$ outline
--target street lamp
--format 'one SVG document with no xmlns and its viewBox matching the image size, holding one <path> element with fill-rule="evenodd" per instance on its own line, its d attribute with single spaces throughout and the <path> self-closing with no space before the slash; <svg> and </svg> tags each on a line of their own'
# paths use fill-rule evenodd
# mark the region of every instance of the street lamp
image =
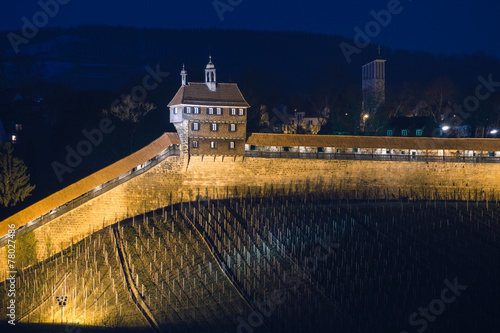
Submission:
<svg viewBox="0 0 500 333">
<path fill-rule="evenodd" d="M 498 130 L 496 129 L 494 129 L 490 131 L 490 134 L 494 135 L 498 133 Z"/>
<path fill-rule="evenodd" d="M 57 295 L 56 300 L 61 308 L 62 306 L 61 321 L 61 325 L 63 322 L 64 312 L 64 308 L 66 305 L 67 300 L 67 296 L 58 296 Z"/>
<path fill-rule="evenodd" d="M 443 131 L 447 131 L 451 128 L 448 126 L 443 126 L 442 129 Z"/>
</svg>

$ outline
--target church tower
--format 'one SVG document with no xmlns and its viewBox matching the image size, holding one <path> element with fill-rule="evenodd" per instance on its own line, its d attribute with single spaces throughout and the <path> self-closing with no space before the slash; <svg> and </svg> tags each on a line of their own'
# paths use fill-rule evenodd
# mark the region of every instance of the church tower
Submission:
<svg viewBox="0 0 500 333">
<path fill-rule="evenodd" d="M 369 128 L 369 119 L 376 113 L 379 108 L 385 104 L 385 64 L 386 60 L 378 58 L 362 66 L 362 112 L 359 126 L 361 131 L 366 132 Z M 380 58 L 380 45 L 377 52 Z"/>
<path fill-rule="evenodd" d="M 385 103 L 385 64 L 386 60 L 382 59 L 377 59 L 362 66 L 362 82 L 363 104 L 363 113 L 370 116 L 381 106 Z"/>
</svg>

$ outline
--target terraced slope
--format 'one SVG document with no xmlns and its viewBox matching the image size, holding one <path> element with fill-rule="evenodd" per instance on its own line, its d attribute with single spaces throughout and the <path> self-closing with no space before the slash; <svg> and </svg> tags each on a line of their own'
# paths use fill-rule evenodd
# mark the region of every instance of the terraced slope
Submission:
<svg viewBox="0 0 500 333">
<path fill-rule="evenodd" d="M 270 197 L 250 197 L 226 200 L 207 200 L 171 206 L 123 221 L 94 234 L 61 253 L 21 273 L 18 279 L 18 314 L 22 314 L 22 323 L 73 323 L 91 328 L 108 327 L 187 332 L 413 332 L 423 328 L 428 332 L 494 331 L 499 328 L 500 292 L 496 285 L 500 277 L 500 207 L 497 203 L 424 201 L 420 202 L 350 202 L 321 197 L 303 197 L 283 194 Z M 62 295 L 69 297 L 63 313 L 54 298 Z M 442 294 L 448 297 L 452 302 L 442 302 Z M 1 315 L 5 319 L 5 305 Z M 3 306 L 7 300 L 3 293 Z"/>
</svg>

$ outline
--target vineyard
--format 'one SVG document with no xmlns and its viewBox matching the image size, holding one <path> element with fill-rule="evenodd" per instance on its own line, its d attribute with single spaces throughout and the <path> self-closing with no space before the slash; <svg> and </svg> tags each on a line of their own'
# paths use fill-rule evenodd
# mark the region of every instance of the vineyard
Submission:
<svg viewBox="0 0 500 333">
<path fill-rule="evenodd" d="M 47 260 L 20 272 L 17 278 L 17 316 L 23 326 L 40 328 L 39 323 L 52 330 L 64 331 L 54 325 L 81 325 L 85 330 L 118 329 L 178 332 L 491 332 L 500 329 L 500 289 L 496 285 L 500 278 L 500 207 L 497 202 L 479 201 L 377 201 L 340 199 L 318 194 L 303 196 L 287 193 L 266 196 L 246 196 L 224 200 L 214 200 L 200 197 L 199 201 L 174 205 L 125 220 L 91 235 Z M 5 319 L 7 296 L 3 293 L 1 315 Z M 58 305 L 57 296 L 67 296 L 66 306 Z"/>
</svg>

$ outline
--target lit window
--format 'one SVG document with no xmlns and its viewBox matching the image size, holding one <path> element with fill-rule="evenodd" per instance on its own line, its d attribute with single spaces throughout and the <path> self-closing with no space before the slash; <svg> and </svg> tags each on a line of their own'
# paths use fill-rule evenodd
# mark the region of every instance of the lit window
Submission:
<svg viewBox="0 0 500 333">
<path fill-rule="evenodd" d="M 401 133 L 402 136 L 407 136 L 408 132 L 407 134 L 407 130 L 402 130 Z"/>
<path fill-rule="evenodd" d="M 236 128 L 236 124 L 230 124 L 229 129 L 231 132 L 235 132 L 237 127 Z"/>
<path fill-rule="evenodd" d="M 387 130 L 387 136 L 392 136 L 393 135 L 393 131 L 391 130 Z"/>
<path fill-rule="evenodd" d="M 235 149 L 235 142 L 231 141 L 230 143 L 229 141 L 229 149 Z"/>
<path fill-rule="evenodd" d="M 191 107 L 186 107 L 186 113 L 189 114 L 191 113 Z"/>
<path fill-rule="evenodd" d="M 221 115 L 222 113 L 222 109 L 221 108 L 217 108 L 217 115 Z"/>
<path fill-rule="evenodd" d="M 212 123 L 211 126 L 211 131 L 218 131 L 218 124 L 214 123 Z"/>
<path fill-rule="evenodd" d="M 16 131 L 22 131 L 22 124 L 17 124 L 15 125 Z"/>
<path fill-rule="evenodd" d="M 211 141 L 210 143 L 210 147 L 211 149 L 215 149 L 216 147 L 215 141 Z"/>
<path fill-rule="evenodd" d="M 242 116 L 244 115 L 244 110 L 245 109 L 241 108 L 239 110 L 239 115 Z"/>
<path fill-rule="evenodd" d="M 195 107 L 194 110 L 194 114 L 199 114 L 200 112 L 200 111 L 199 107 Z"/>
<path fill-rule="evenodd" d="M 417 129 L 416 131 L 416 135 L 418 136 L 422 136 L 422 130 L 421 129 Z"/>
<path fill-rule="evenodd" d="M 198 131 L 199 129 L 199 123 L 195 123 L 197 122 L 193 123 L 192 124 L 192 130 L 194 131 Z"/>
<path fill-rule="evenodd" d="M 11 138 L 12 143 L 16 143 L 17 141 L 17 136 L 16 135 L 12 135 Z"/>
<path fill-rule="evenodd" d="M 231 115 L 234 116 L 236 115 L 236 110 L 237 109 L 233 108 L 231 110 Z"/>
<path fill-rule="evenodd" d="M 192 141 L 192 148 L 198 148 L 198 141 Z"/>
<path fill-rule="evenodd" d="M 214 113 L 214 112 L 213 108 L 208 108 L 208 112 L 206 112 L 210 115 L 213 115 Z"/>
</svg>

